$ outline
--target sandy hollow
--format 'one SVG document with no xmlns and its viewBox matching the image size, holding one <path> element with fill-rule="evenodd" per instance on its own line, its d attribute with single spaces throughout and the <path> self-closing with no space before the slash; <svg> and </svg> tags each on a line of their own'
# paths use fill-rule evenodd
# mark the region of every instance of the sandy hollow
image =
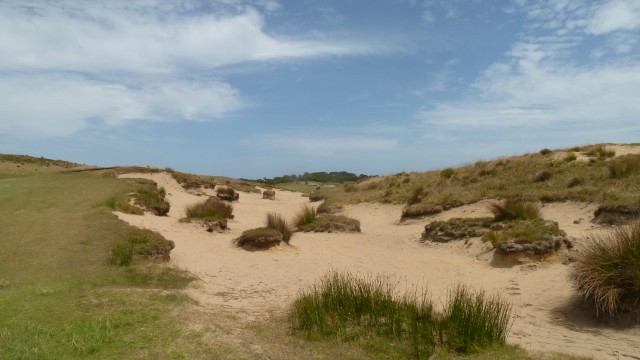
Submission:
<svg viewBox="0 0 640 360">
<path fill-rule="evenodd" d="M 448 289 L 460 283 L 501 295 L 513 304 L 514 320 L 507 341 L 535 351 L 556 351 L 594 357 L 598 359 L 640 359 L 640 328 L 617 329 L 593 323 L 573 306 L 574 292 L 568 279 L 570 265 L 552 262 L 500 267 L 495 265 L 490 247 L 477 239 L 446 244 L 420 244 L 419 239 L 425 225 L 430 221 L 459 217 L 489 216 L 482 203 L 460 207 L 431 218 L 398 224 L 401 206 L 377 204 L 362 204 L 345 207 L 345 214 L 361 221 L 362 234 L 295 233 L 290 246 L 283 245 L 267 251 L 250 252 L 230 246 L 231 240 L 239 236 L 242 231 L 262 225 L 266 213 L 274 211 L 290 219 L 308 200 L 299 193 L 276 190 L 276 200 L 265 200 L 257 193 L 241 193 L 239 202 L 234 203 L 235 220 L 229 221 L 230 232 L 222 233 L 208 233 L 199 224 L 178 222 L 186 206 L 206 198 L 185 192 L 168 173 L 152 174 L 127 174 L 122 177 L 151 179 L 166 189 L 171 208 L 167 217 L 133 215 L 116 212 L 117 216 L 131 225 L 156 231 L 176 243 L 176 247 L 171 254 L 171 263 L 195 274 L 202 280 L 187 292 L 204 306 L 226 307 L 237 313 L 253 317 L 266 313 L 265 309 L 285 309 L 301 288 L 306 287 L 331 270 L 344 270 L 363 275 L 384 274 L 395 278 L 406 288 L 426 288 L 436 301 L 444 302 Z M 580 241 L 596 230 L 591 222 L 595 205 L 568 202 L 548 204 L 541 209 L 545 219 L 557 221 L 563 230 Z"/>
</svg>

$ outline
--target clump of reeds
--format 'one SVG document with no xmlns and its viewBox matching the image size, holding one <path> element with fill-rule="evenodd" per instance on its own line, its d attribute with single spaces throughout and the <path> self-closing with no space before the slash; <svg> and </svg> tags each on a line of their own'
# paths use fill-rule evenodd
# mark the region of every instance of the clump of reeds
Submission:
<svg viewBox="0 0 640 360">
<path fill-rule="evenodd" d="M 629 226 L 619 227 L 592 237 L 585 245 L 571 273 L 571 278 L 581 296 L 595 307 L 597 313 L 607 316 L 614 316 L 621 311 L 637 313 L 640 308 L 640 221 Z"/>
<path fill-rule="evenodd" d="M 316 208 L 312 206 L 308 205 L 303 205 L 299 212 L 295 215 L 293 222 L 295 227 L 300 228 L 306 225 L 310 224 L 314 222 L 318 216 Z"/>
<path fill-rule="evenodd" d="M 387 277 L 372 277 L 364 278 L 345 273 L 332 272 L 324 277 L 316 284 L 301 293 L 293 303 L 290 309 L 289 316 L 293 328 L 310 336 L 337 337 L 341 339 L 376 336 L 405 342 L 411 347 L 414 358 L 428 358 L 440 347 L 454 351 L 471 352 L 497 345 L 504 344 L 510 317 L 511 307 L 501 298 L 488 296 L 483 292 L 474 292 L 463 286 L 458 287 L 450 292 L 449 302 L 442 313 L 437 313 L 425 292 L 419 295 L 415 293 L 398 294 L 396 290 L 397 284 Z"/>
<path fill-rule="evenodd" d="M 541 219 L 540 210 L 537 204 L 518 199 L 508 199 L 501 202 L 493 202 L 488 205 L 488 209 L 494 216 L 494 221 L 528 220 L 534 220 Z"/>
<path fill-rule="evenodd" d="M 114 243 L 108 256 L 107 259 L 108 264 L 116 266 L 129 266 L 133 259 L 134 252 L 134 248 L 133 244 L 127 241 L 119 241 Z"/>
<path fill-rule="evenodd" d="M 282 241 L 288 244 L 293 234 L 293 231 L 287 221 L 280 215 L 275 213 L 276 212 L 272 212 L 267 214 L 265 223 L 265 227 L 268 228 L 274 229 L 278 231 L 282 234 Z"/>
</svg>

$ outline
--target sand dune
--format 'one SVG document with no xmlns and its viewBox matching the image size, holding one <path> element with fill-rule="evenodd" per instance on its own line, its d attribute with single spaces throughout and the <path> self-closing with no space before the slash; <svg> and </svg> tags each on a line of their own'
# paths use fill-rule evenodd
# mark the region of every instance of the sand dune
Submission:
<svg viewBox="0 0 640 360">
<path fill-rule="evenodd" d="M 302 287 L 309 285 L 330 270 L 343 270 L 363 274 L 386 274 L 397 278 L 404 287 L 426 287 L 435 299 L 444 300 L 447 290 L 457 283 L 469 284 L 475 288 L 500 293 L 514 305 L 514 321 L 507 340 L 531 350 L 557 351 L 589 356 L 600 359 L 640 359 L 640 328 L 616 329 L 593 323 L 573 305 L 573 291 L 568 280 L 569 266 L 556 261 L 518 265 L 511 267 L 496 267 L 490 247 L 478 239 L 442 244 L 422 244 L 418 241 L 425 225 L 431 221 L 459 217 L 489 216 L 483 203 L 464 206 L 440 214 L 432 218 L 398 223 L 401 212 L 401 206 L 377 204 L 362 204 L 345 207 L 345 214 L 361 221 L 362 234 L 333 234 L 295 233 L 290 246 L 284 245 L 267 251 L 249 252 L 232 247 L 230 242 L 243 231 L 261 225 L 267 212 L 275 211 L 290 219 L 307 200 L 298 192 L 276 191 L 276 200 L 263 200 L 260 194 L 241 193 L 240 201 L 234 204 L 235 219 L 228 222 L 231 230 L 226 233 L 207 233 L 199 224 L 178 222 L 187 205 L 205 199 L 184 191 L 169 174 L 127 174 L 123 176 L 152 179 L 165 188 L 172 207 L 168 217 L 159 217 L 147 214 L 143 216 L 116 213 L 119 218 L 133 225 L 157 231 L 177 244 L 170 263 L 195 273 L 202 280 L 187 292 L 203 305 L 225 307 L 251 318 L 264 316 L 268 309 L 284 309 Z M 541 208 L 545 219 L 557 221 L 562 229 L 577 239 L 578 249 L 581 240 L 597 229 L 590 221 L 595 205 L 569 202 L 549 204 Z"/>
</svg>

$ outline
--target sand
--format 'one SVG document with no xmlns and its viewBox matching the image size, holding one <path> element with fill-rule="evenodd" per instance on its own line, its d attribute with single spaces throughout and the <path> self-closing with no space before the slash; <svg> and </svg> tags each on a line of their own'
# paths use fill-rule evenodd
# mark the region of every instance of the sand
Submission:
<svg viewBox="0 0 640 360">
<path fill-rule="evenodd" d="M 441 244 L 420 244 L 419 239 L 425 225 L 431 221 L 459 217 L 489 216 L 483 203 L 459 207 L 430 218 L 399 223 L 401 206 L 379 204 L 362 204 L 345 207 L 344 214 L 361 221 L 362 234 L 295 233 L 290 246 L 284 245 L 265 251 L 250 252 L 231 246 L 231 241 L 245 230 L 261 226 L 267 212 L 274 211 L 289 219 L 309 200 L 299 193 L 276 190 L 276 200 L 267 200 L 257 193 L 241 193 L 239 202 L 234 203 L 235 219 L 229 221 L 230 232 L 222 233 L 208 233 L 197 223 L 179 223 L 186 205 L 206 199 L 184 191 L 168 173 L 153 174 L 127 174 L 122 176 L 152 179 L 165 188 L 172 209 L 166 217 L 133 215 L 116 212 L 118 217 L 132 225 L 156 231 L 175 242 L 176 248 L 172 251 L 170 263 L 196 274 L 201 280 L 186 292 L 203 306 L 227 308 L 250 319 L 266 316 L 269 310 L 284 310 L 301 288 L 310 285 L 330 270 L 343 270 L 365 275 L 385 274 L 396 278 L 403 288 L 426 288 L 436 301 L 444 302 L 448 288 L 460 283 L 501 295 L 513 304 L 514 319 L 507 341 L 535 351 L 556 351 L 602 359 L 640 359 L 640 329 L 636 327 L 618 328 L 595 323 L 576 306 L 574 292 L 568 278 L 570 266 L 554 260 L 506 267 L 495 261 L 490 246 L 477 239 Z M 558 222 L 561 228 L 576 239 L 577 246 L 594 231 L 600 231 L 591 221 L 596 205 L 568 202 L 549 204 L 542 207 L 543 218 Z M 203 190 L 212 195 L 212 190 Z"/>
</svg>

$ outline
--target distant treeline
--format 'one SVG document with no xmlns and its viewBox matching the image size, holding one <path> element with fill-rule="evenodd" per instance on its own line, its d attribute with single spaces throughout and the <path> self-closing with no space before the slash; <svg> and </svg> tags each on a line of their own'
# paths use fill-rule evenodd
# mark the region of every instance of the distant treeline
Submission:
<svg viewBox="0 0 640 360">
<path fill-rule="evenodd" d="M 342 183 L 352 181 L 357 181 L 369 178 L 371 176 L 362 174 L 358 175 L 343 171 L 338 172 L 311 172 L 313 173 L 306 172 L 301 175 L 286 175 L 278 177 L 253 180 L 254 181 L 262 182 L 268 184 L 274 184 L 294 182 L 307 181 L 323 183 Z"/>
</svg>

